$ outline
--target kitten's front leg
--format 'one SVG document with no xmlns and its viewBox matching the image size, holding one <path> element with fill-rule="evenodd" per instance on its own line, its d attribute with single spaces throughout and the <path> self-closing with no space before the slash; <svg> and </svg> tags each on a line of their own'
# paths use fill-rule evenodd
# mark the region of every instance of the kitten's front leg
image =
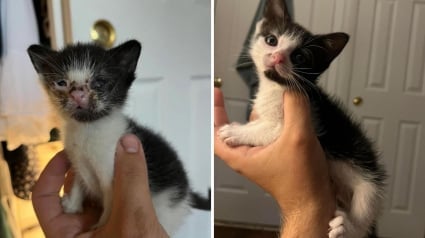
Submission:
<svg viewBox="0 0 425 238">
<path fill-rule="evenodd" d="M 65 213 L 79 213 L 83 211 L 83 204 L 84 196 L 81 181 L 78 177 L 79 176 L 75 176 L 73 185 L 72 186 L 70 193 L 63 196 L 61 201 L 63 209 Z"/>
<path fill-rule="evenodd" d="M 258 119 L 258 120 L 250 122 L 244 125 L 234 123 L 225 125 L 220 128 L 218 132 L 218 136 L 227 144 L 231 146 L 245 145 L 260 146 L 269 144 L 273 142 L 279 135 L 281 131 L 281 127 L 280 123 L 274 122 L 270 122 Z"/>
</svg>

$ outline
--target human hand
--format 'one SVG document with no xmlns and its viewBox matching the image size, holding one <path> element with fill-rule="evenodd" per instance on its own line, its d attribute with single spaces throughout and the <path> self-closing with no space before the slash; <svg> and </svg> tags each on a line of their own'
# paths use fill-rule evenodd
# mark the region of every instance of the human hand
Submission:
<svg viewBox="0 0 425 238">
<path fill-rule="evenodd" d="M 168 237 L 168 236 L 158 220 L 153 206 L 148 183 L 146 162 L 142 146 L 137 138 L 133 135 L 124 135 L 117 144 L 116 153 L 114 174 L 113 195 L 114 193 L 111 215 L 107 223 L 98 229 L 89 231 L 90 227 L 96 223 L 99 217 L 99 210 L 92 206 L 85 206 L 83 214 L 68 214 L 64 213 L 61 205 L 59 193 L 60 189 L 65 182 L 65 176 L 70 167 L 70 165 L 63 151 L 54 156 L 41 174 L 39 179 L 33 189 L 32 198 L 35 211 L 41 226 L 46 237 L 77 237 L 81 238 L 96 237 Z M 127 149 L 132 147 L 132 151 Z"/>
<path fill-rule="evenodd" d="M 308 223 L 315 222 L 316 217 L 322 223 L 318 224 L 319 232 L 313 237 L 318 237 L 317 234 L 326 234 L 328 221 L 332 218 L 335 208 L 335 198 L 331 187 L 325 155 L 315 134 L 311 119 L 308 101 L 292 92 L 287 92 L 283 95 L 284 99 L 284 114 L 283 129 L 281 134 L 276 141 L 269 145 L 265 146 L 252 147 L 248 146 L 230 147 L 217 136 L 217 130 L 228 121 L 224 106 L 222 93 L 219 89 L 215 89 L 214 126 L 214 144 L 215 154 L 219 157 L 234 170 L 246 177 L 264 189 L 275 198 L 284 214 L 286 223 L 301 220 L 306 227 Z M 285 232 L 289 230 L 285 228 Z"/>
</svg>

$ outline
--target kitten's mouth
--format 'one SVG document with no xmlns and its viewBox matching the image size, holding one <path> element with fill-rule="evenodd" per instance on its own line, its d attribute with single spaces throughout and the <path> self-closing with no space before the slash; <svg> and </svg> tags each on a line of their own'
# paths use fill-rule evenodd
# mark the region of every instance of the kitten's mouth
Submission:
<svg viewBox="0 0 425 238">
<path fill-rule="evenodd" d="M 276 68 L 280 66 L 278 66 L 276 65 L 275 67 L 267 69 L 264 72 L 265 76 L 269 79 L 281 85 L 287 86 L 290 85 L 289 80 L 286 76 L 286 73 L 282 72 L 280 72 L 282 71 Z"/>
</svg>

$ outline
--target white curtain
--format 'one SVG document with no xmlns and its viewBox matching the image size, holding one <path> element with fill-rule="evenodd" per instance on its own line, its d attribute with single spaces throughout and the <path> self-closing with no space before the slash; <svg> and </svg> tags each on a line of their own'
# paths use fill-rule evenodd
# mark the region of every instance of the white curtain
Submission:
<svg viewBox="0 0 425 238">
<path fill-rule="evenodd" d="M 0 71 L 0 140 L 6 140 L 8 143 L 8 149 L 13 149 L 17 147 L 21 144 L 34 144 L 48 141 L 50 129 L 55 126 L 50 113 L 49 106 L 46 95 L 38 81 L 37 75 L 26 52 L 27 48 L 32 44 L 37 44 L 39 40 L 34 9 L 32 1 L 26 0 L 1 0 L 1 14 L 3 46 L 3 54 L 1 58 Z"/>
</svg>

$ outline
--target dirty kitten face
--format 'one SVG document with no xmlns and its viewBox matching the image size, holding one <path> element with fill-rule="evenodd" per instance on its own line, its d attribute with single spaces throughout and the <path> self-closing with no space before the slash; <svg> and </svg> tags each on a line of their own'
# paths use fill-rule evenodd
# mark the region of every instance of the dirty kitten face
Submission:
<svg viewBox="0 0 425 238">
<path fill-rule="evenodd" d="M 55 106 L 63 116 L 83 122 L 93 121 L 105 116 L 115 109 L 123 106 L 127 97 L 128 90 L 135 77 L 135 71 L 141 50 L 141 46 L 139 42 L 132 40 L 109 50 L 105 50 L 99 46 L 92 44 L 78 44 L 67 47 L 59 52 L 37 45 L 33 45 L 28 48 L 28 53 L 35 68 L 51 100 Z"/>
<path fill-rule="evenodd" d="M 348 41 L 349 37 L 346 33 L 334 33 L 323 35 L 314 35 L 298 24 L 293 22 L 289 14 L 284 0 L 268 0 L 266 4 L 263 19 L 257 23 L 255 32 L 252 40 L 250 53 L 259 73 L 271 80 L 288 87 L 299 88 L 306 84 L 315 83 L 319 75 L 328 68 L 333 59 L 340 53 Z"/>
</svg>

